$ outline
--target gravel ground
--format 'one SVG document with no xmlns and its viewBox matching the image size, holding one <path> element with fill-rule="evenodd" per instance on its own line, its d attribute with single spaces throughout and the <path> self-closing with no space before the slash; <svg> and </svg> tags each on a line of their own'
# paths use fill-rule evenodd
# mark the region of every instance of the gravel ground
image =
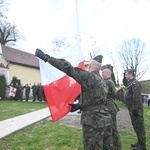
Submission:
<svg viewBox="0 0 150 150">
<path fill-rule="evenodd" d="M 133 127 L 132 127 L 129 115 L 127 110 L 121 109 L 120 110 L 117 115 L 117 122 L 118 130 L 121 131 L 133 131 Z M 61 125 L 65 125 L 70 127 L 81 128 L 80 119 L 81 114 L 75 113 L 70 113 L 58 121 L 57 122 Z"/>
</svg>

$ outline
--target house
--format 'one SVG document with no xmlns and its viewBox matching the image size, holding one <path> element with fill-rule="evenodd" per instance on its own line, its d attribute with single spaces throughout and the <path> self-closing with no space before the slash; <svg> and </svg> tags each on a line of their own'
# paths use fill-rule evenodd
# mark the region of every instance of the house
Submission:
<svg viewBox="0 0 150 150">
<path fill-rule="evenodd" d="M 30 84 L 41 82 L 39 66 L 39 61 L 37 57 L 33 54 L 22 51 L 17 49 L 2 45 L 0 45 L 0 60 L 1 68 L 6 68 L 7 72 L 8 70 L 7 77 L 8 75 L 7 80 L 9 81 L 7 81 L 9 84 L 14 76 L 21 80 L 21 83 L 24 85 L 28 83 Z"/>
<path fill-rule="evenodd" d="M 0 71 L 1 69 L 0 73 L 5 70 L 6 72 L 6 76 L 8 84 L 9 84 L 14 76 L 21 80 L 21 82 L 23 85 L 27 84 L 27 83 L 32 85 L 34 82 L 37 83 L 41 82 L 40 72 L 39 67 L 39 61 L 37 57 L 33 54 L 19 50 L 17 49 L 2 45 L 0 45 L 0 65 L 1 63 Z M 87 71 L 88 69 L 89 61 L 84 61 L 86 69 Z"/>
</svg>

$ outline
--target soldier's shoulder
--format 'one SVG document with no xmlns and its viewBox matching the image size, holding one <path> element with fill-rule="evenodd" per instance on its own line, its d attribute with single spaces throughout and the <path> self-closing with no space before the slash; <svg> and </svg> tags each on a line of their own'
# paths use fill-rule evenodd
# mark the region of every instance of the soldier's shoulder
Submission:
<svg viewBox="0 0 150 150">
<path fill-rule="evenodd" d="M 139 84 L 141 83 L 137 80 L 134 80 L 132 83 L 134 85 Z"/>
<path fill-rule="evenodd" d="M 133 86 L 137 86 L 136 87 L 141 85 L 142 84 L 138 81 L 136 80 L 135 79 L 132 83 Z"/>
<path fill-rule="evenodd" d="M 113 83 L 112 79 L 108 79 L 107 78 L 106 83 L 110 85 L 114 85 L 114 81 Z"/>
</svg>

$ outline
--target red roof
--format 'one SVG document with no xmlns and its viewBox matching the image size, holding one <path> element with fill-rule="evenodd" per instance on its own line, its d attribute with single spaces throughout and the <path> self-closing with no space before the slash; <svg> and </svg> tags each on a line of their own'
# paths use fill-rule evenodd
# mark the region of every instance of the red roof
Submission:
<svg viewBox="0 0 150 150">
<path fill-rule="evenodd" d="M 38 58 L 34 55 L 30 53 L 26 52 L 16 49 L 12 48 L 7 46 L 1 45 L 2 47 L 2 51 L 3 55 L 6 60 L 6 61 L 16 64 L 18 64 L 31 67 L 35 68 L 39 68 L 39 62 Z"/>
</svg>

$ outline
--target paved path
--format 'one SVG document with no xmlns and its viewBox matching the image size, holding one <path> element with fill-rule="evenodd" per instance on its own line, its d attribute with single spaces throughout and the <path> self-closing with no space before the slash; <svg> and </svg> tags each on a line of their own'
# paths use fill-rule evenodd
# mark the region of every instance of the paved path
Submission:
<svg viewBox="0 0 150 150">
<path fill-rule="evenodd" d="M 2 121 L 0 121 L 0 139 L 10 134 L 19 130 L 32 124 L 42 120 L 49 117 L 50 115 L 50 113 L 49 108 L 46 108 L 36 111 L 26 114 L 15 117 Z"/>
<path fill-rule="evenodd" d="M 26 114 L 22 115 L 12 118 L 2 121 L 0 121 L 0 139 L 23 128 L 40 121 L 46 118 L 48 118 L 51 120 L 49 108 L 45 108 L 43 109 Z M 117 117 L 118 125 L 118 129 L 120 130 L 131 131 L 133 130 L 129 116 L 127 110 L 121 109 L 118 114 Z M 80 128 L 81 128 L 80 120 L 81 114 L 79 114 L 76 112 L 72 113 L 70 113 L 58 121 L 56 121 L 60 124 L 63 124 L 69 126 Z"/>
</svg>

